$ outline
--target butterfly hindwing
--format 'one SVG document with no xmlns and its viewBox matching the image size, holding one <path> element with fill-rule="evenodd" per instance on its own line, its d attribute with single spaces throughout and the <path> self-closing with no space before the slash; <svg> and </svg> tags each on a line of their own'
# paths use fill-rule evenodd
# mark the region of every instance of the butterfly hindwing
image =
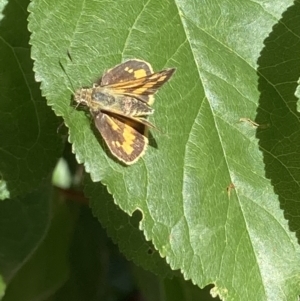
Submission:
<svg viewBox="0 0 300 301">
<path fill-rule="evenodd" d="M 146 132 L 146 128 L 142 123 L 137 124 L 132 121 L 135 127 L 131 126 L 129 121 L 125 123 L 115 117 L 102 112 L 97 112 L 99 113 L 94 114 L 94 121 L 97 128 L 101 134 L 112 154 L 120 160 L 129 165 L 137 161 L 144 153 L 146 149 L 148 144 L 148 140 Z"/>
</svg>

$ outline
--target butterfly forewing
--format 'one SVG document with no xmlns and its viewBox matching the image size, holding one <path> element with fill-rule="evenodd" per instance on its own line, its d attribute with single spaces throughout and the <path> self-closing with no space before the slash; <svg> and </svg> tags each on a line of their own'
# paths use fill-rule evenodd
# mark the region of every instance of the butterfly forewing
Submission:
<svg viewBox="0 0 300 301">
<path fill-rule="evenodd" d="M 124 82 L 130 82 L 139 78 L 142 78 L 153 73 L 153 72 L 152 68 L 150 64 L 144 61 L 133 59 L 134 60 L 129 60 L 114 67 L 108 70 L 102 77 L 100 83 L 101 86 L 104 86 L 116 84 Z"/>
<path fill-rule="evenodd" d="M 175 71 L 174 67 L 169 69 L 166 69 L 156 73 L 151 74 L 141 78 L 136 79 L 129 82 L 124 82 L 112 84 L 108 86 L 114 93 L 124 95 L 131 96 L 151 105 L 153 103 L 153 99 L 152 95 L 154 95 L 161 86 L 168 81 Z"/>
</svg>

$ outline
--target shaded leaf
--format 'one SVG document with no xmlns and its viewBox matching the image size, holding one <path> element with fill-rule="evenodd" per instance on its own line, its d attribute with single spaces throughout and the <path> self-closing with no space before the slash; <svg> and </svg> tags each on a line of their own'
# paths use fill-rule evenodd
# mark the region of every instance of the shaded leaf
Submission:
<svg viewBox="0 0 300 301">
<path fill-rule="evenodd" d="M 71 229 L 72 223 L 72 216 L 66 204 L 56 204 L 55 208 L 52 213 L 49 228 L 42 242 L 29 259 L 13 279 L 8 287 L 3 301 L 24 300 L 46 300 L 46 298 L 52 295 L 59 287 L 63 285 L 68 278 L 69 268 L 69 260 L 68 256 L 69 251 L 70 237 L 72 233 Z"/>
<path fill-rule="evenodd" d="M 13 197 L 29 191 L 39 186 L 41 180 L 46 178 L 54 167 L 62 146 L 57 130 L 59 122 L 51 110 L 47 107 L 46 102 L 40 95 L 39 83 L 35 82 L 30 55 L 29 38 L 29 33 L 27 29 L 27 10 L 28 1 L 21 1 L 17 3 L 9 0 L 2 13 L 3 17 L 0 28 L 0 76 L 1 80 L 0 123 L 0 168 L 1 180 L 6 181 L 6 186 L 1 186 L 1 199 L 5 198 L 9 195 Z"/>
<path fill-rule="evenodd" d="M 50 193 L 51 189 L 45 185 L 44 185 L 38 190 L 23 197 L 7 200 L 0 202 L 0 237 L 1 241 L 0 250 L 1 255 L 0 266 L 1 274 L 6 283 L 9 283 L 14 276 L 35 251 L 46 234 L 50 220 Z"/>
</svg>

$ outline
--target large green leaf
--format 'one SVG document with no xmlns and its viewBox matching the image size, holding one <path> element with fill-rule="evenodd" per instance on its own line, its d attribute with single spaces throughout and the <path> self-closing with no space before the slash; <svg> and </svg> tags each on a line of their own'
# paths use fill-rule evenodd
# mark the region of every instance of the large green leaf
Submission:
<svg viewBox="0 0 300 301">
<path fill-rule="evenodd" d="M 1 81 L 0 98 L 0 170 L 1 180 L 6 182 L 6 186 L 2 183 L 0 191 L 0 198 L 3 199 L 9 196 L 14 197 L 36 188 L 42 180 L 47 177 L 54 167 L 62 147 L 59 135 L 57 134 L 58 120 L 47 106 L 40 92 L 39 85 L 34 78 L 32 61 L 30 57 L 29 34 L 27 27 L 28 12 L 26 10 L 29 1 L 24 0 L 17 3 L 13 1 L 5 2 L 1 1 L 0 8 L 3 15 L 1 20 L 0 31 L 0 75 Z"/>
<path fill-rule="evenodd" d="M 290 104 L 297 101 L 291 97 L 291 79 L 296 87 L 297 68 L 286 70 L 285 62 L 297 61 L 298 57 L 281 56 L 299 42 L 298 23 L 298 2 L 276 0 L 256 2 L 242 1 L 133 1 L 34 1 L 30 4 L 29 26 L 31 33 L 32 57 L 35 61 L 34 70 L 49 104 L 58 116 L 63 116 L 78 161 L 83 163 L 94 181 L 100 181 L 107 186 L 116 203 L 129 214 L 139 209 L 143 216 L 140 227 L 173 269 L 180 269 L 185 277 L 201 287 L 213 282 L 212 294 L 227 300 L 296 300 L 299 290 L 299 251 L 295 234 L 290 232 L 274 190 L 282 197 L 282 205 L 293 221 L 293 229 L 299 229 L 298 219 L 291 217 L 298 196 L 299 154 L 292 146 L 276 149 L 276 164 L 268 159 L 264 167 L 263 157 L 271 156 L 275 145 L 280 146 L 281 137 L 296 139 L 298 131 L 298 118 Z M 92 84 L 105 70 L 129 58 L 139 58 L 149 61 L 156 71 L 166 67 L 176 67 L 177 71 L 173 79 L 158 93 L 154 107 L 156 112 L 150 119 L 161 131 L 152 131 L 153 138 L 145 156 L 135 165 L 126 167 L 111 158 L 84 111 L 75 110 L 70 104 L 72 95 L 68 89 Z M 98 213 L 102 208 L 101 200 L 91 191 L 93 211 Z M 293 74 L 293 78 L 283 76 L 277 81 L 270 81 L 266 69 L 272 75 L 284 72 Z M 255 128 L 248 118 L 262 124 L 257 141 Z M 281 87 L 282 93 L 266 93 L 273 87 Z M 257 61 L 261 54 L 262 63 L 257 74 Z M 274 43 L 262 44 L 269 35 Z M 272 101 L 275 95 L 282 102 L 278 105 Z M 281 27 L 281 33 L 271 28 L 276 24 Z M 276 169 L 278 161 L 286 168 Z M 290 5 L 289 14 L 281 15 Z M 258 86 L 259 80 L 265 80 L 264 85 Z M 279 34 L 289 38 L 277 39 Z M 273 116 L 280 116 L 274 124 Z M 257 116 L 257 110 L 266 114 Z M 259 142 L 263 148 L 263 154 L 259 149 Z"/>
</svg>

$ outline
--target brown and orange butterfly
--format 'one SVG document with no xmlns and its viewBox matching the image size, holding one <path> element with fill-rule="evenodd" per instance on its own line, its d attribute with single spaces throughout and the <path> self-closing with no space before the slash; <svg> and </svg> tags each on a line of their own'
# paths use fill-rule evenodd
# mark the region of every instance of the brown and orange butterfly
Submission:
<svg viewBox="0 0 300 301">
<path fill-rule="evenodd" d="M 144 154 L 148 144 L 147 129 L 155 127 L 146 118 L 155 111 L 151 107 L 154 101 L 154 95 L 160 87 L 170 79 L 176 69 L 170 68 L 154 73 L 150 64 L 144 61 L 136 59 L 131 59 L 114 67 L 106 72 L 98 82 L 94 83 L 92 88 L 82 88 L 77 90 L 75 94 L 75 102 L 88 106 L 96 126 L 113 155 L 121 161 L 128 165 L 134 163 Z"/>
</svg>

